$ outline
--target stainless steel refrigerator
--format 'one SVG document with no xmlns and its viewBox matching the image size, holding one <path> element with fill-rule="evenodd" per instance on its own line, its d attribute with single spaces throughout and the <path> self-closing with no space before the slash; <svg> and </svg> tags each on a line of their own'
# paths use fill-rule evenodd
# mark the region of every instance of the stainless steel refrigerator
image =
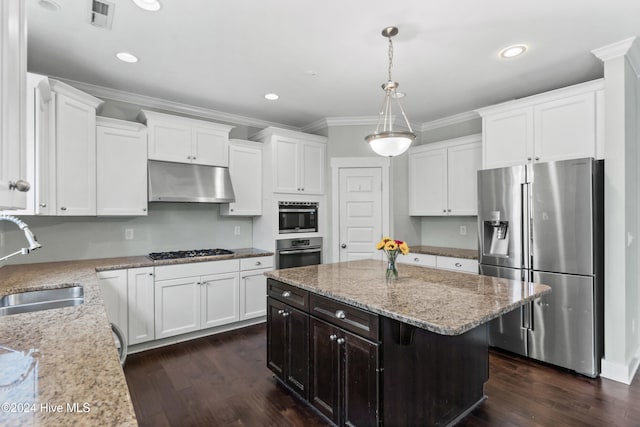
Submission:
<svg viewBox="0 0 640 427">
<path fill-rule="evenodd" d="M 492 321 L 490 325 L 490 345 L 594 377 L 600 374 L 600 361 L 603 355 L 603 271 L 604 265 L 603 242 L 603 162 L 588 158 L 478 171 L 478 218 L 480 274 L 546 284 L 552 287 L 552 292 L 520 308 Z"/>
</svg>

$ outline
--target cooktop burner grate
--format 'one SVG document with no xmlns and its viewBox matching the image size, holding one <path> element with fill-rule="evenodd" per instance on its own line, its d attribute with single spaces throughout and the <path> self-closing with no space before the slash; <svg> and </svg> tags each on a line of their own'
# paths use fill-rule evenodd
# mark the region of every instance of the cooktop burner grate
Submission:
<svg viewBox="0 0 640 427">
<path fill-rule="evenodd" d="M 200 249 L 184 251 L 175 251 L 163 252 L 151 253 L 147 256 L 153 260 L 164 260 L 171 259 L 188 258 L 210 256 L 225 255 L 229 255 L 235 253 L 230 250 L 215 248 L 217 249 Z"/>
</svg>

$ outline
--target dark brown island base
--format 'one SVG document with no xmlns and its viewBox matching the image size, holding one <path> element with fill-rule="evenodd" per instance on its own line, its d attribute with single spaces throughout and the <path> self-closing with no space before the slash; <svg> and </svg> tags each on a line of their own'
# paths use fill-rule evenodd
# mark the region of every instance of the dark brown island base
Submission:
<svg viewBox="0 0 640 427">
<path fill-rule="evenodd" d="M 386 263 L 372 259 L 352 262 L 319 265 L 268 272 L 267 364 L 280 382 L 336 425 L 365 426 L 452 426 L 485 399 L 483 387 L 489 376 L 488 361 L 487 322 L 550 291 L 549 286 L 401 264 L 399 279 L 390 281 L 385 278 Z"/>
</svg>

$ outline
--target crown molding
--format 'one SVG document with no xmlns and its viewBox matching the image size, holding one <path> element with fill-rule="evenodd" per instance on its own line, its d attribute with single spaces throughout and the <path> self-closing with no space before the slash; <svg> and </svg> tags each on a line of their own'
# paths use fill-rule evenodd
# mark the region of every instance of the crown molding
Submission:
<svg viewBox="0 0 640 427">
<path fill-rule="evenodd" d="M 301 128 L 301 131 L 306 132 L 314 132 L 325 128 L 337 126 L 376 126 L 380 117 L 376 115 L 374 116 L 357 116 L 335 117 L 325 117 L 309 124 Z M 406 123 L 398 116 L 394 114 L 393 119 L 394 125 L 399 127 L 406 128 Z M 411 126 L 414 131 L 420 129 L 420 125 L 410 122 Z"/>
<path fill-rule="evenodd" d="M 475 110 L 466 112 L 423 123 L 420 129 L 422 132 L 438 128 L 440 128 L 469 121 L 471 120 L 480 118 L 480 116 Z"/>
<path fill-rule="evenodd" d="M 640 76 L 640 47 L 636 36 L 634 36 L 606 46 L 592 50 L 592 53 L 603 62 L 623 56 L 627 57 L 637 76 Z"/>
<path fill-rule="evenodd" d="M 52 77 L 80 90 L 99 98 L 129 103 L 143 107 L 169 111 L 219 121 L 259 128 L 263 128 L 271 126 L 293 130 L 301 130 L 299 128 L 279 123 L 267 121 L 195 106 L 148 96 L 100 86 L 56 77 Z"/>
</svg>

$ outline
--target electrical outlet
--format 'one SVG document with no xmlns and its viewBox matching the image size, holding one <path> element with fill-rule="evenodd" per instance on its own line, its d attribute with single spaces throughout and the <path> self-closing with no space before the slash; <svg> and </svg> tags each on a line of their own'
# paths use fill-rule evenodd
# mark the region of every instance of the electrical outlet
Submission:
<svg viewBox="0 0 640 427">
<path fill-rule="evenodd" d="M 133 240 L 134 238 L 134 229 L 128 228 L 129 229 L 125 229 L 125 240 Z"/>
<path fill-rule="evenodd" d="M 459 230 L 460 235 L 467 235 L 467 230 L 466 226 L 462 225 L 461 227 L 460 225 L 460 232 Z"/>
<path fill-rule="evenodd" d="M 235 226 L 234 231 L 234 235 L 239 236 L 241 234 L 241 230 L 240 226 Z"/>
</svg>

